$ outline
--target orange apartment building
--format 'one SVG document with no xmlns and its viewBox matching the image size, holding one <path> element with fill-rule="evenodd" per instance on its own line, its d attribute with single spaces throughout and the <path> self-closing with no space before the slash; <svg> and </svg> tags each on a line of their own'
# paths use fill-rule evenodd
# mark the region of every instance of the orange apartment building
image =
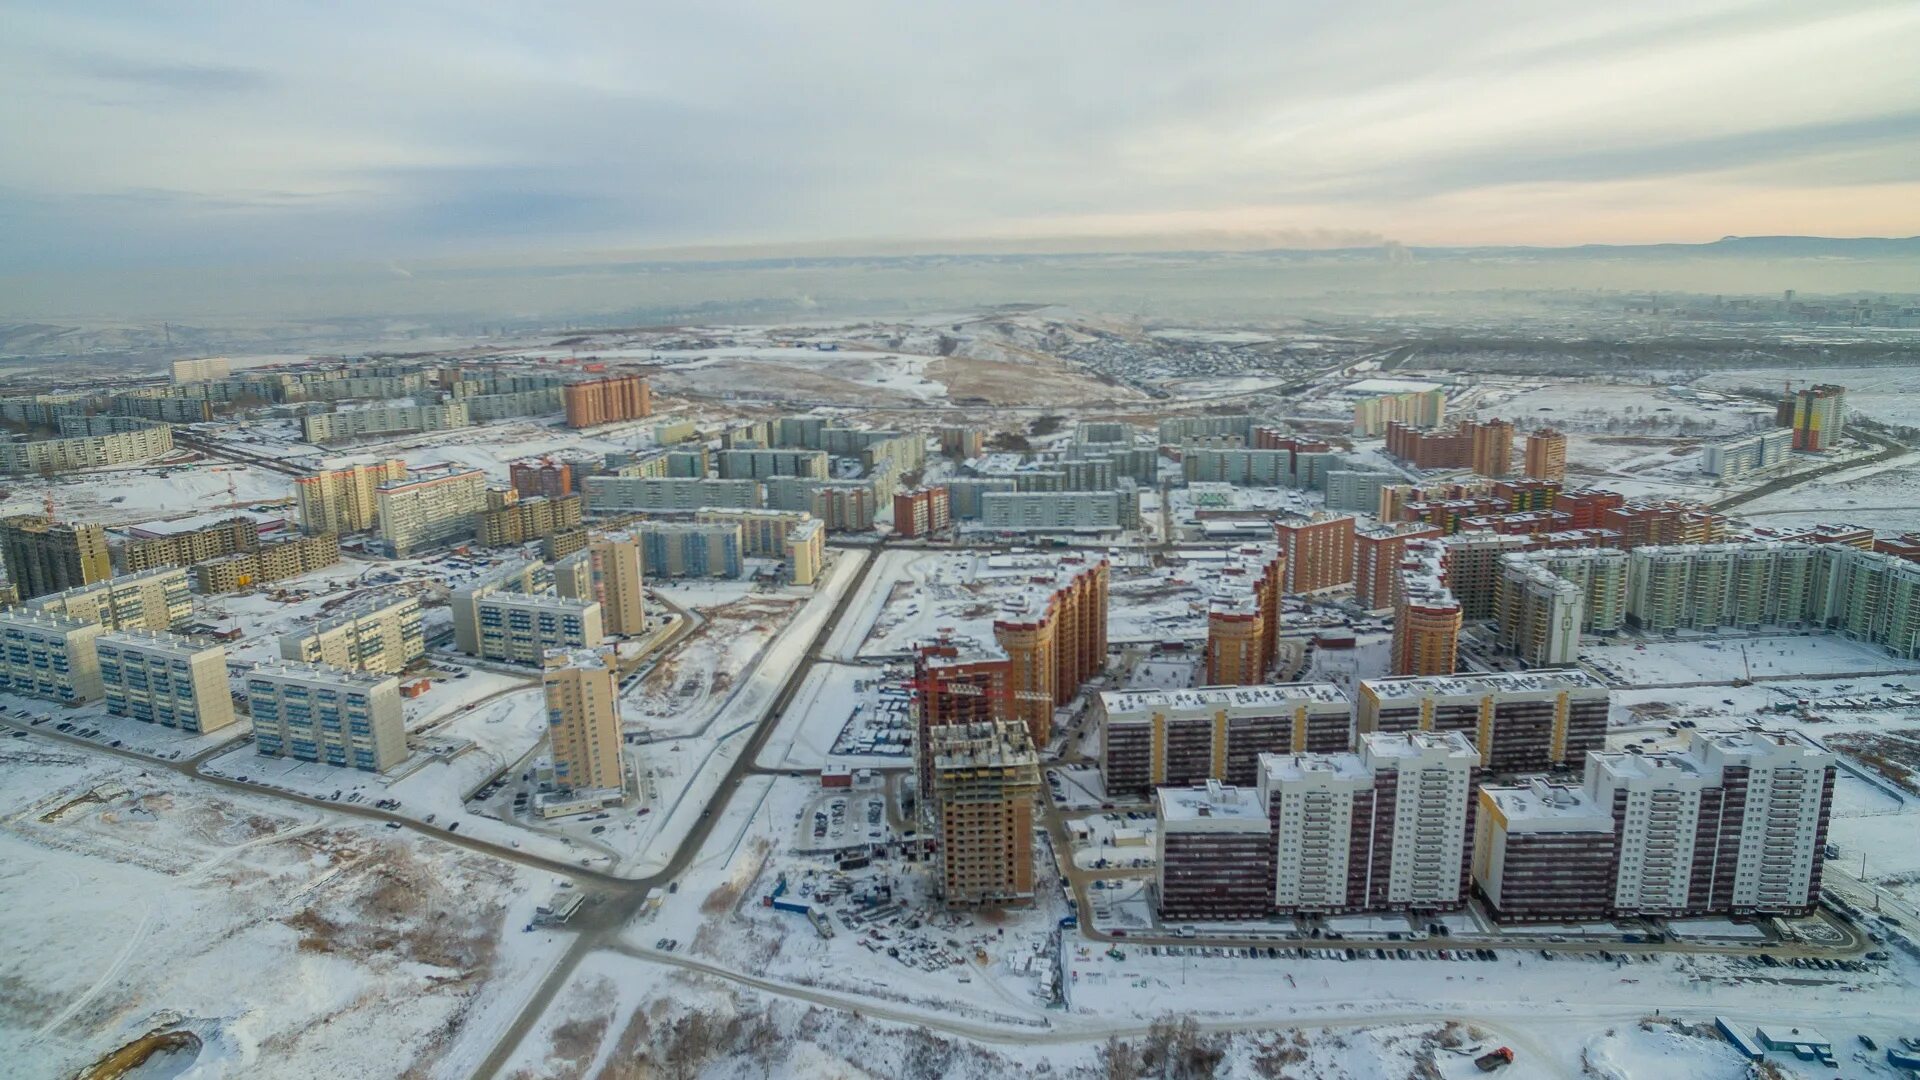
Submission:
<svg viewBox="0 0 1920 1080">
<path fill-rule="evenodd" d="M 537 462 L 514 462 L 509 467 L 510 486 L 521 496 L 543 496 L 550 499 L 558 499 L 575 493 L 573 472 L 571 463 L 544 461 Z"/>
<path fill-rule="evenodd" d="M 1283 590 L 1288 593 L 1304 593 L 1345 585 L 1354 581 L 1355 519 L 1351 516 L 1316 513 L 1310 517 L 1289 516 L 1275 521 L 1275 530 L 1284 564 Z"/>
<path fill-rule="evenodd" d="M 1403 558 L 1397 590 L 1393 636 L 1391 646 L 1391 669 L 1394 675 L 1449 675 L 1455 671 L 1463 616 L 1462 606 L 1445 584 L 1443 544 L 1436 540 L 1424 539 L 1409 544 Z"/>
<path fill-rule="evenodd" d="M 1467 432 L 1471 440 L 1470 469 L 1479 475 L 1496 478 L 1507 476 L 1511 471 L 1514 436 L 1513 424 L 1504 420 L 1495 419 L 1480 423 L 1467 423 L 1462 425 L 1462 430 Z"/>
<path fill-rule="evenodd" d="M 1529 478 L 1556 481 L 1564 481 L 1566 474 L 1566 458 L 1567 440 L 1565 434 L 1553 428 L 1540 428 L 1529 433 L 1525 444 L 1524 473 Z"/>
<path fill-rule="evenodd" d="M 1263 684 L 1277 661 L 1284 560 L 1273 545 L 1254 545 L 1236 550 L 1221 571 L 1215 594 L 1210 600 L 1205 651 L 1205 684 L 1211 686 Z"/>
<path fill-rule="evenodd" d="M 645 418 L 652 414 L 650 383 L 638 375 L 621 375 L 564 385 L 562 393 L 566 427 L 578 429 L 627 420 Z"/>
<path fill-rule="evenodd" d="M 1035 580 L 1035 591 L 1008 604 L 994 624 L 994 637 L 1009 661 L 1008 689 L 1013 717 L 1025 722 L 1035 745 L 1044 747 L 1050 739 L 1054 708 L 1069 702 L 1087 680 L 1105 669 L 1107 657 L 1109 564 L 1103 559 L 1091 565 L 1068 562 L 1057 578 Z"/>
<path fill-rule="evenodd" d="M 949 490 L 944 486 L 929 486 L 895 493 L 893 499 L 894 530 L 897 535 L 908 538 L 919 538 L 944 531 L 951 523 Z"/>
<path fill-rule="evenodd" d="M 1401 569 L 1408 544 L 1418 540 L 1441 537 L 1443 531 L 1434 525 L 1418 522 L 1397 522 L 1355 532 L 1355 579 L 1356 600 L 1363 609 L 1378 610 L 1395 606 Z"/>
</svg>

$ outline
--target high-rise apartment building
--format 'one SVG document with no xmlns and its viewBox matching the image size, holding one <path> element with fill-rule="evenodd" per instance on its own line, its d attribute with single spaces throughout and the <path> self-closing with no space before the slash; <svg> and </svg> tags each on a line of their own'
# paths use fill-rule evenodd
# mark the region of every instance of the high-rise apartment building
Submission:
<svg viewBox="0 0 1920 1080">
<path fill-rule="evenodd" d="M 25 606 L 32 611 L 97 623 L 109 630 L 140 629 L 162 632 L 192 616 L 192 602 L 187 570 L 177 567 L 161 567 L 117 576 L 27 600 Z"/>
<path fill-rule="evenodd" d="M 1792 446 L 1795 450 L 1822 452 L 1834 448 L 1844 434 L 1846 417 L 1845 388 L 1836 385 L 1822 384 L 1791 393 L 1782 403 L 1781 412 L 1789 417 L 1792 430 Z"/>
<path fill-rule="evenodd" d="M 594 534 L 584 549 L 555 563 L 553 571 L 557 596 L 576 600 L 590 600 L 600 604 L 605 632 L 618 636 L 637 636 L 645 631 L 645 609 L 640 542 L 630 533 Z"/>
<path fill-rule="evenodd" d="M 291 756 L 298 760 L 383 773 L 402 763 L 408 757 L 403 709 L 397 677 L 371 672 L 349 671 L 329 666 L 287 662 L 265 662 L 256 665 L 244 679 L 257 752 L 263 756 Z"/>
<path fill-rule="evenodd" d="M 375 490 L 377 533 L 390 557 L 403 558 L 420 551 L 473 539 L 475 530 L 475 516 L 486 507 L 486 479 L 483 471 L 446 465 L 411 472 L 407 479 L 384 483 Z"/>
<path fill-rule="evenodd" d="M 530 665 L 540 664 L 549 649 L 590 649 L 599 646 L 605 637 L 601 609 L 598 602 L 516 592 L 489 592 L 473 600 L 474 616 L 478 624 L 478 648 L 473 654 L 481 658 Z"/>
<path fill-rule="evenodd" d="M 1359 437 L 1376 437 L 1382 435 L 1390 422 L 1425 427 L 1439 427 L 1445 420 L 1446 397 L 1443 390 L 1436 388 L 1427 390 L 1385 394 L 1355 401 L 1353 410 L 1352 435 Z"/>
<path fill-rule="evenodd" d="M 227 378 L 230 372 L 230 361 L 225 356 L 173 360 L 170 364 L 171 381 L 175 384 L 190 382 L 215 380 Z"/>
<path fill-rule="evenodd" d="M 805 510 L 742 509 L 703 509 L 696 514 L 695 523 L 721 525 L 736 524 L 740 527 L 744 552 L 748 557 L 781 559 L 785 562 L 790 584 L 810 585 L 817 579 L 825 560 L 825 524 Z"/>
<path fill-rule="evenodd" d="M 932 780 L 921 800 L 934 825 L 937 838 L 936 877 L 944 901 L 951 906 L 1031 903 L 1035 894 L 1032 844 L 1034 804 L 1040 788 L 1038 754 L 1025 726 L 1016 721 L 931 727 L 919 751 L 930 759 L 923 770 Z"/>
<path fill-rule="evenodd" d="M 76 704 L 102 697 L 103 689 L 95 640 L 104 631 L 100 624 L 13 608 L 0 610 L 0 690 L 63 704 Z"/>
<path fill-rule="evenodd" d="M 1586 589 L 1542 564 L 1518 555 L 1504 558 L 1502 576 L 1496 587 L 1496 638 L 1498 645 L 1530 667 L 1553 667 L 1576 664 L 1585 617 Z"/>
<path fill-rule="evenodd" d="M 952 523 L 948 489 L 938 485 L 897 492 L 893 496 L 894 531 L 904 538 L 918 538 L 943 531 Z"/>
<path fill-rule="evenodd" d="M 1526 438 L 1524 456 L 1524 472 L 1527 477 L 1555 481 L 1564 481 L 1566 474 L 1567 436 L 1554 428 L 1535 428 Z"/>
<path fill-rule="evenodd" d="M 356 463 L 323 470 L 294 480 L 294 493 L 299 524 L 304 532 L 315 535 L 329 533 L 344 535 L 373 529 L 377 522 L 377 489 L 382 485 L 407 479 L 406 463 L 398 458 L 379 461 Z"/>
<path fill-rule="evenodd" d="M 26 514 L 0 519 L 0 554 L 4 555 L 8 576 L 21 598 L 27 599 L 105 580 L 112 575 L 111 558 L 104 529 L 95 523 L 57 523 L 43 515 Z"/>
<path fill-rule="evenodd" d="M 592 792 L 625 792 L 626 771 L 622 754 L 618 678 L 603 652 L 584 650 L 557 650 L 546 653 L 543 683 L 547 712 L 554 783 L 562 790 L 575 795 Z"/>
<path fill-rule="evenodd" d="M 1376 610 L 1394 607 L 1398 598 L 1398 586 L 1409 543 L 1425 539 L 1437 539 L 1442 533 L 1436 526 L 1418 522 L 1391 522 L 1373 528 L 1355 531 L 1355 580 L 1356 601 L 1363 609 Z"/>
<path fill-rule="evenodd" d="M 509 465 L 509 481 L 513 489 L 523 496 L 543 496 L 552 500 L 576 493 L 574 470 L 571 463 L 543 459 L 536 462 L 514 462 Z"/>
<path fill-rule="evenodd" d="M 207 525 L 154 535 L 138 535 L 122 548 L 122 572 L 133 572 L 162 567 L 185 567 L 235 553 L 255 551 L 259 546 L 258 525 L 252 517 L 234 516 Z"/>
<path fill-rule="evenodd" d="M 417 597 L 407 596 L 394 599 L 374 598 L 340 612 L 305 630 L 280 637 L 280 654 L 286 660 L 308 664 L 318 664 L 346 670 L 362 670 L 380 674 L 397 674 L 425 656 L 422 607 Z"/>
<path fill-rule="evenodd" d="M 501 492 L 509 498 L 494 499 L 489 492 L 489 506 L 475 514 L 477 539 L 480 544 L 491 547 L 516 546 L 548 537 L 555 533 L 579 527 L 583 519 L 583 503 L 580 496 L 571 494 L 553 498 L 538 496 L 521 497 L 513 488 Z"/>
<path fill-rule="evenodd" d="M 1477 474 L 1490 477 L 1505 477 L 1511 472 L 1514 435 L 1513 425 L 1508 421 L 1494 419 L 1462 427 L 1469 432 L 1471 439 L 1470 469 Z"/>
<path fill-rule="evenodd" d="M 750 479 L 734 480 L 625 476 L 588 476 L 584 482 L 587 510 L 591 515 L 605 516 L 633 512 L 692 512 L 712 508 L 758 508 L 765 502 L 761 483 Z"/>
<path fill-rule="evenodd" d="M 200 642 L 179 635 L 141 630 L 107 631 L 94 640 L 107 709 L 114 714 L 195 733 L 213 732 L 236 722 L 224 646 Z"/>
<path fill-rule="evenodd" d="M 944 426 L 939 429 L 941 452 L 946 457 L 961 460 L 979 457 L 983 454 L 987 432 L 984 428 L 964 426 Z"/>
<path fill-rule="evenodd" d="M 1466 733 L 1480 753 L 1482 767 L 1499 774 L 1547 771 L 1557 764 L 1580 767 L 1589 752 L 1604 748 L 1609 702 L 1609 689 L 1587 672 L 1578 668 L 1521 673 L 1463 674 L 1453 676 L 1370 679 L 1359 683 L 1355 713 L 1358 732 L 1459 731 Z"/>
<path fill-rule="evenodd" d="M 578 429 L 621 421 L 645 418 L 652 414 L 651 390 L 647 380 L 639 376 L 623 375 L 567 384 L 563 387 L 562 396 L 566 427 Z"/>
<path fill-rule="evenodd" d="M 1353 516 L 1317 513 L 1307 517 L 1291 516 L 1275 521 L 1275 532 L 1285 564 L 1284 591 L 1288 593 L 1312 592 L 1353 583 L 1356 525 Z"/>
<path fill-rule="evenodd" d="M 1636 754 L 1597 752 L 1588 756 L 1581 788 L 1535 781 L 1517 787 L 1483 786 L 1480 796 L 1482 823 L 1476 838 L 1475 877 L 1490 906 L 1502 919 L 1603 918 L 1619 916 L 1802 915 L 1817 907 L 1835 772 L 1835 757 L 1798 732 L 1746 730 L 1695 733 L 1687 750 Z"/>
<path fill-rule="evenodd" d="M 282 541 L 260 545 L 256 550 L 239 552 L 196 564 L 192 568 L 194 587 L 203 594 L 221 594 L 292 577 L 335 564 L 339 561 L 339 540 L 336 534 L 327 533 L 293 537 Z"/>
<path fill-rule="evenodd" d="M 1088 679 L 1104 670 L 1107 662 L 1109 565 L 1104 559 L 1091 564 L 1069 555 L 1052 573 L 1034 576 L 1027 591 L 1004 602 L 993 625 L 995 640 L 1010 661 L 1008 682 L 1015 716 L 1026 724 L 1034 745 L 1044 746 L 1050 740 L 1054 709 L 1071 701 Z"/>
<path fill-rule="evenodd" d="M 1094 723 L 1101 736 L 1101 767 L 1107 791 L 1143 793 L 1158 786 L 1192 786 L 1213 778 L 1237 787 L 1252 787 L 1258 783 L 1258 758 L 1261 753 L 1339 752 L 1352 747 L 1353 721 L 1351 703 L 1338 686 L 1330 683 L 1281 684 L 1158 691 L 1110 691 L 1099 694 L 1094 705 Z"/>
<path fill-rule="evenodd" d="M 1272 910 L 1275 848 L 1267 809 L 1259 789 L 1234 787 L 1211 780 L 1194 787 L 1160 787 L 1156 792 L 1156 853 L 1155 902 L 1163 920 L 1225 920 L 1262 918 Z"/>
<path fill-rule="evenodd" d="M 1449 675 L 1457 668 L 1460 632 L 1463 625 L 1462 605 L 1447 586 L 1444 565 L 1445 547 L 1431 538 L 1409 542 L 1403 549 L 1394 602 L 1395 615 L 1391 642 L 1390 671 L 1396 675 Z"/>
<path fill-rule="evenodd" d="M 1284 564 L 1275 544 L 1254 544 L 1234 549 L 1215 575 L 1209 602 L 1203 674 L 1207 686 L 1263 684 L 1277 660 Z"/>
<path fill-rule="evenodd" d="M 1794 433 L 1791 428 L 1781 427 L 1752 433 L 1707 444 L 1702 450 L 1701 471 L 1724 480 L 1730 480 L 1780 466 L 1790 460 Z"/>
</svg>

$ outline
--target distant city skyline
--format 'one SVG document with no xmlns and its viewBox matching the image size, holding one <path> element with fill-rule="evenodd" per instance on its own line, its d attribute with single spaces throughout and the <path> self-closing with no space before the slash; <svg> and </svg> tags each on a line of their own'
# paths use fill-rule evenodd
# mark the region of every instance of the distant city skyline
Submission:
<svg viewBox="0 0 1920 1080">
<path fill-rule="evenodd" d="M 1862 0 L 1391 4 L 1363 11 L 1297 3 L 1040 9 L 996 1 L 943 9 L 830 0 L 801 7 L 748 2 L 666 12 L 612 3 L 485 11 L 371 5 L 216 4 L 188 9 L 7 3 L 0 65 L 0 275 L 183 264 L 423 259 L 610 250 L 872 251 L 1168 247 L 1701 242 L 1727 235 L 1905 236 L 1920 233 L 1919 5 Z"/>
</svg>

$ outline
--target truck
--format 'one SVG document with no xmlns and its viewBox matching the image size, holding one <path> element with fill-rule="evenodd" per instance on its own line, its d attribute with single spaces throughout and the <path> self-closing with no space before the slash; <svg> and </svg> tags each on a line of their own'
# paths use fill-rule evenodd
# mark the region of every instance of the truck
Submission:
<svg viewBox="0 0 1920 1080">
<path fill-rule="evenodd" d="M 1476 1058 L 1474 1062 L 1477 1068 L 1483 1072 L 1491 1072 L 1513 1064 L 1515 1057 L 1514 1052 L 1509 1047 L 1501 1047 Z"/>
</svg>

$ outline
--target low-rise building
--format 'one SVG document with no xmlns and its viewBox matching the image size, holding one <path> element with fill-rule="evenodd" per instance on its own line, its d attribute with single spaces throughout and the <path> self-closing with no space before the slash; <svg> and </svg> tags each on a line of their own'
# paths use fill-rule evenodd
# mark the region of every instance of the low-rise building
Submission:
<svg viewBox="0 0 1920 1080">
<path fill-rule="evenodd" d="M 164 631 L 192 616 L 192 601 L 187 570 L 177 567 L 157 567 L 32 598 L 24 604 L 31 611 L 97 623 L 110 630 L 139 629 Z"/>
<path fill-rule="evenodd" d="M 399 673 L 426 656 L 422 610 L 418 597 L 408 596 L 392 599 L 376 598 L 339 612 L 307 629 L 280 637 L 280 656 L 290 661 L 386 674 Z"/>
</svg>

